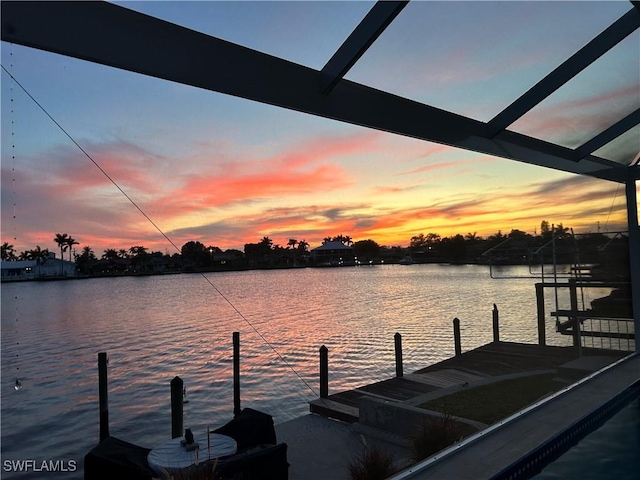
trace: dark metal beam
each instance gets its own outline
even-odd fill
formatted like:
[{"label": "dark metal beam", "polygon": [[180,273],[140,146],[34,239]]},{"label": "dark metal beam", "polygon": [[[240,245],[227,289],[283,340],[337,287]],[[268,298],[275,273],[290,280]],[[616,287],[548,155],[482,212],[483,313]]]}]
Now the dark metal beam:
[{"label": "dark metal beam", "polygon": [[619,182],[626,181],[626,167],[591,155],[576,163],[574,150],[506,130],[492,139],[488,138],[485,123],[403,98],[343,79],[328,97],[320,92],[321,72],[111,4],[102,2],[17,2],[1,1],[0,5],[2,17],[2,40],[36,48],[205,89],[349,123],[528,163]]},{"label": "dark metal beam", "polygon": [[640,27],[640,9],[632,8],[624,15],[587,44],[515,101],[501,112],[488,123],[489,131],[489,136],[495,136],[499,132],[505,129],[575,76],[634,31]]},{"label": "dark metal beam", "polygon": [[408,1],[378,1],[322,69],[322,93],[329,93],[348,71],[381,34],[407,4]]},{"label": "dark metal beam", "polygon": [[577,159],[581,159],[597,150],[640,123],[640,109],[636,110],[593,138],[582,145],[575,149]]}]

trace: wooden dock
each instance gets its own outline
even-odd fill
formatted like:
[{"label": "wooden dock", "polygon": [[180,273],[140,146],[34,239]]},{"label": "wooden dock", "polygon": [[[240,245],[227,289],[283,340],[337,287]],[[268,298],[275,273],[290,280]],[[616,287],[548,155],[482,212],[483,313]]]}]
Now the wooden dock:
[{"label": "wooden dock", "polygon": [[625,356],[631,352],[586,348],[549,346],[504,342],[493,342],[406,375],[385,380],[351,390],[341,392],[317,399],[310,402],[310,412],[348,422],[357,422],[359,418],[359,401],[366,396],[410,404],[417,404],[416,399],[423,398],[427,395],[435,397],[453,387],[471,384],[475,382],[490,382],[493,377],[498,377],[555,370],[559,377],[563,377],[563,366],[582,357],[599,357],[585,364],[592,366],[582,370],[566,369],[565,377],[573,381]]}]

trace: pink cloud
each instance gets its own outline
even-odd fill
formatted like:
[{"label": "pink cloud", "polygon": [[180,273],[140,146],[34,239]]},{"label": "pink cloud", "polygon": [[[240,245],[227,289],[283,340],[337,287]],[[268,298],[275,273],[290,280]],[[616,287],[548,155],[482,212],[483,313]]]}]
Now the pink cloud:
[{"label": "pink cloud", "polygon": [[410,171],[400,173],[397,175],[408,175],[453,168],[470,165],[476,165],[480,163],[486,163],[493,162],[497,159],[485,156],[478,158],[449,161],[426,165],[417,168]]},{"label": "pink cloud", "polygon": [[[558,102],[547,101],[539,105],[513,124],[510,129],[533,136],[562,143],[573,148],[578,146],[616,122],[630,112],[634,105],[638,106],[638,85],[631,85],[609,92],[603,92],[599,94]],[[627,105],[628,112],[617,107],[621,105]]]}]

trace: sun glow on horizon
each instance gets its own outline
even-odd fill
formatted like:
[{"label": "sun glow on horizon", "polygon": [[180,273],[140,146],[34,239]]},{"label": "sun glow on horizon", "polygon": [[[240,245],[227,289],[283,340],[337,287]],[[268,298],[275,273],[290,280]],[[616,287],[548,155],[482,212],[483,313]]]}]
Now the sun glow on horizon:
[{"label": "sun glow on horizon", "polygon": [[[407,246],[412,236],[433,232],[443,237],[471,233],[484,237],[517,229],[533,234],[543,220],[571,227],[577,232],[626,230],[625,194],[619,185],[343,123],[185,86],[3,42],[2,55],[12,73],[178,248],[191,240],[225,249],[240,249],[267,236],[283,247],[292,237],[318,247],[326,236],[349,235],[354,241],[370,239],[387,246]],[[519,94],[500,91],[500,85],[527,85],[562,60],[553,39],[561,33],[542,21],[554,12],[549,21],[559,22],[575,14],[575,4],[531,5],[505,4],[503,9],[512,19],[524,11],[537,21],[533,32],[517,31],[487,13],[482,25],[456,13],[459,6],[445,2],[417,2],[407,8],[433,15],[402,16],[350,71],[349,78],[375,88],[390,85],[390,91],[477,117],[499,111]],[[2,239],[20,251],[40,246],[55,252],[54,233],[66,232],[99,255],[106,249],[142,245],[151,250],[173,253],[173,246],[3,72],[2,83]],[[621,74],[614,82],[592,82],[546,101],[514,125],[526,133],[573,141],[577,123],[584,121],[595,130],[616,120],[619,108],[635,109],[637,86]],[[274,2],[268,7],[283,14],[283,32],[266,32],[248,3],[220,2],[211,6],[219,15],[201,13],[204,2],[188,2],[180,11],[183,19],[234,37],[249,36],[254,43],[264,42],[272,52],[289,51],[303,64],[323,64],[313,51],[307,56],[286,36],[287,14],[305,11],[303,5]],[[348,15],[336,20],[327,5],[312,6],[319,24],[340,22],[322,48],[342,44],[341,30],[348,32],[365,6],[340,4]],[[461,27],[435,50],[430,42],[415,42],[408,48],[398,29],[406,24],[409,38],[428,40],[429,29],[408,30],[408,25],[431,23],[436,17],[447,21],[432,28],[455,24]],[[616,19],[621,6],[589,5],[579,7],[585,13],[575,34],[588,37],[585,25],[594,25],[595,34],[600,32],[604,12]],[[515,40],[497,49],[481,49],[471,40],[493,43],[494,27],[510,32]],[[143,2],[135,8],[169,14],[179,6],[171,2]],[[241,23],[230,30],[223,18],[228,9],[236,21],[244,15],[259,31],[244,31]],[[520,46],[528,35],[540,37],[523,51]],[[621,64],[624,72],[635,67],[635,58]],[[632,42],[624,42],[620,52],[628,55]],[[617,65],[617,58],[607,58],[605,66]],[[477,103],[462,102],[463,98],[479,98]],[[482,12],[482,1],[472,8]]]}]

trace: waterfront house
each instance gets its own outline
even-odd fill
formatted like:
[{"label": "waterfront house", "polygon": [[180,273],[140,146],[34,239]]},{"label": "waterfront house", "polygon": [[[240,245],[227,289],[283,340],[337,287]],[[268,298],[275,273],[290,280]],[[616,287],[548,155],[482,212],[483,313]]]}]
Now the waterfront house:
[{"label": "waterfront house", "polygon": [[325,241],[322,245],[311,250],[310,254],[311,264],[317,266],[336,266],[355,265],[355,257],[353,247],[345,245],[339,241]]},{"label": "waterfront house", "polygon": [[60,278],[72,278],[77,276],[77,272],[75,263],[60,259],[56,259],[55,253],[50,252],[48,257],[44,259],[33,260],[1,261],[1,278],[2,282],[9,281],[42,280]]}]

